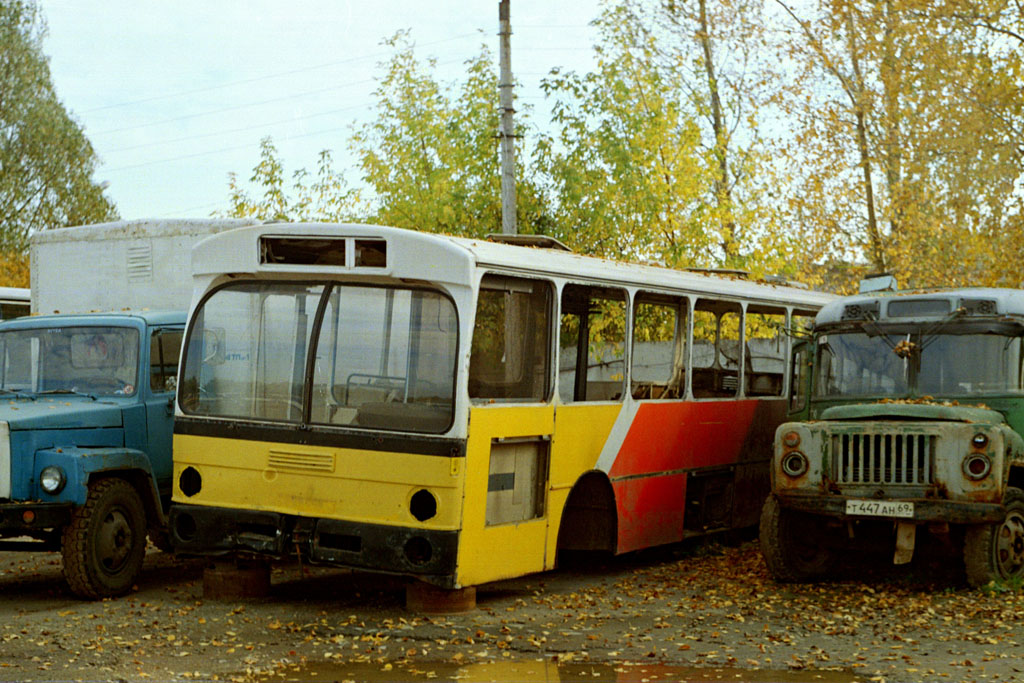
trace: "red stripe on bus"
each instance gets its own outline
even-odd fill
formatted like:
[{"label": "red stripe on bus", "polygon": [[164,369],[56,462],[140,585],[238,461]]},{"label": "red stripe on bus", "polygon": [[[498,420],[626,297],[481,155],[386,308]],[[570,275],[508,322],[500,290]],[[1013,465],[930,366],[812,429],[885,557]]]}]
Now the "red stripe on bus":
[{"label": "red stripe on bus", "polygon": [[642,548],[676,542],[682,539],[686,480],[686,474],[679,473],[674,475],[623,480],[612,482],[619,514],[618,527],[617,552],[622,553]]},{"label": "red stripe on bus", "polygon": [[736,401],[729,401],[644,403],[639,408],[609,474],[612,479],[637,475],[731,464],[738,460],[742,448],[747,441],[749,432],[760,401],[755,399]]}]

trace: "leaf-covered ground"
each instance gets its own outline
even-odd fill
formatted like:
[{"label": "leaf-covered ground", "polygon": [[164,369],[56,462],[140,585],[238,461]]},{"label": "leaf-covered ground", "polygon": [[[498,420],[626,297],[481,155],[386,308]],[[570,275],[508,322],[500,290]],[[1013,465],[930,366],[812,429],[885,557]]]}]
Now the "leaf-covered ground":
[{"label": "leaf-covered ground", "polygon": [[55,681],[250,680],[264,676],[315,674],[322,680],[343,680],[346,667],[429,678],[489,662],[540,661],[565,667],[589,664],[613,667],[668,666],[736,669],[725,680],[762,679],[765,673],[830,671],[828,681],[1003,681],[1024,680],[1024,591],[1006,589],[972,590],[959,583],[954,574],[919,565],[899,572],[854,568],[833,582],[805,585],[778,585],[769,580],[755,542],[732,546],[704,544],[668,548],[482,587],[474,613],[428,617],[405,612],[402,580],[292,565],[274,568],[271,596],[260,600],[225,602],[202,599],[202,563],[150,551],[139,587],[125,598],[91,603],[72,599],[61,581],[58,555],[0,554],[0,681]]}]

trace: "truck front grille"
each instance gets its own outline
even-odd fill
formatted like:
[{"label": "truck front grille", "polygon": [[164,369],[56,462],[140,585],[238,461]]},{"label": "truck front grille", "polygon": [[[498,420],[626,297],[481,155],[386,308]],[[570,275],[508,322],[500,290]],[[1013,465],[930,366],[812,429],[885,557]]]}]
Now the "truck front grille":
[{"label": "truck front grille", "polygon": [[833,435],[831,453],[833,481],[842,484],[932,484],[934,477],[935,436],[924,434],[884,434],[857,433]]}]

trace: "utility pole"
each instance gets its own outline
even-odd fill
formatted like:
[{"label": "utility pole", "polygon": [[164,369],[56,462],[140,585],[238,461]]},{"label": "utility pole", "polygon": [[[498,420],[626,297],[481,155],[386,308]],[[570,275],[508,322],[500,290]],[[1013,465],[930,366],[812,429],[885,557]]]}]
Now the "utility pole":
[{"label": "utility pole", "polygon": [[500,79],[499,84],[501,115],[501,168],[502,234],[517,235],[516,214],[515,157],[515,141],[513,119],[513,82],[510,61],[510,38],[511,34],[510,19],[510,0],[499,0],[500,40]]}]

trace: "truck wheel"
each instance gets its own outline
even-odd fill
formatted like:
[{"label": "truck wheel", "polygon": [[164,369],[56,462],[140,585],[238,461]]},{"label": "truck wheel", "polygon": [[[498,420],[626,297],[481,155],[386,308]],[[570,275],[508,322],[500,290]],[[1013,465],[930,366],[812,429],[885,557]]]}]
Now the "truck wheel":
[{"label": "truck wheel", "polygon": [[130,590],[142,565],[146,543],[146,519],[143,505],[136,490],[128,482],[118,479],[104,479],[90,485],[86,503],[75,510],[70,523],[64,528],[62,538],[63,572],[72,592],[80,597],[93,599],[124,594]]},{"label": "truck wheel", "polygon": [[992,581],[1006,581],[1024,575],[1024,490],[1009,486],[1004,495],[1003,504],[1005,511],[1003,519],[999,522],[968,527],[964,542],[964,556],[967,579],[970,585],[976,587],[985,585]]},{"label": "truck wheel", "polygon": [[827,573],[833,564],[833,553],[820,543],[820,521],[812,516],[783,508],[774,496],[769,496],[762,509],[759,533],[759,542],[768,570],[775,580],[783,582],[796,582],[813,580]]}]

